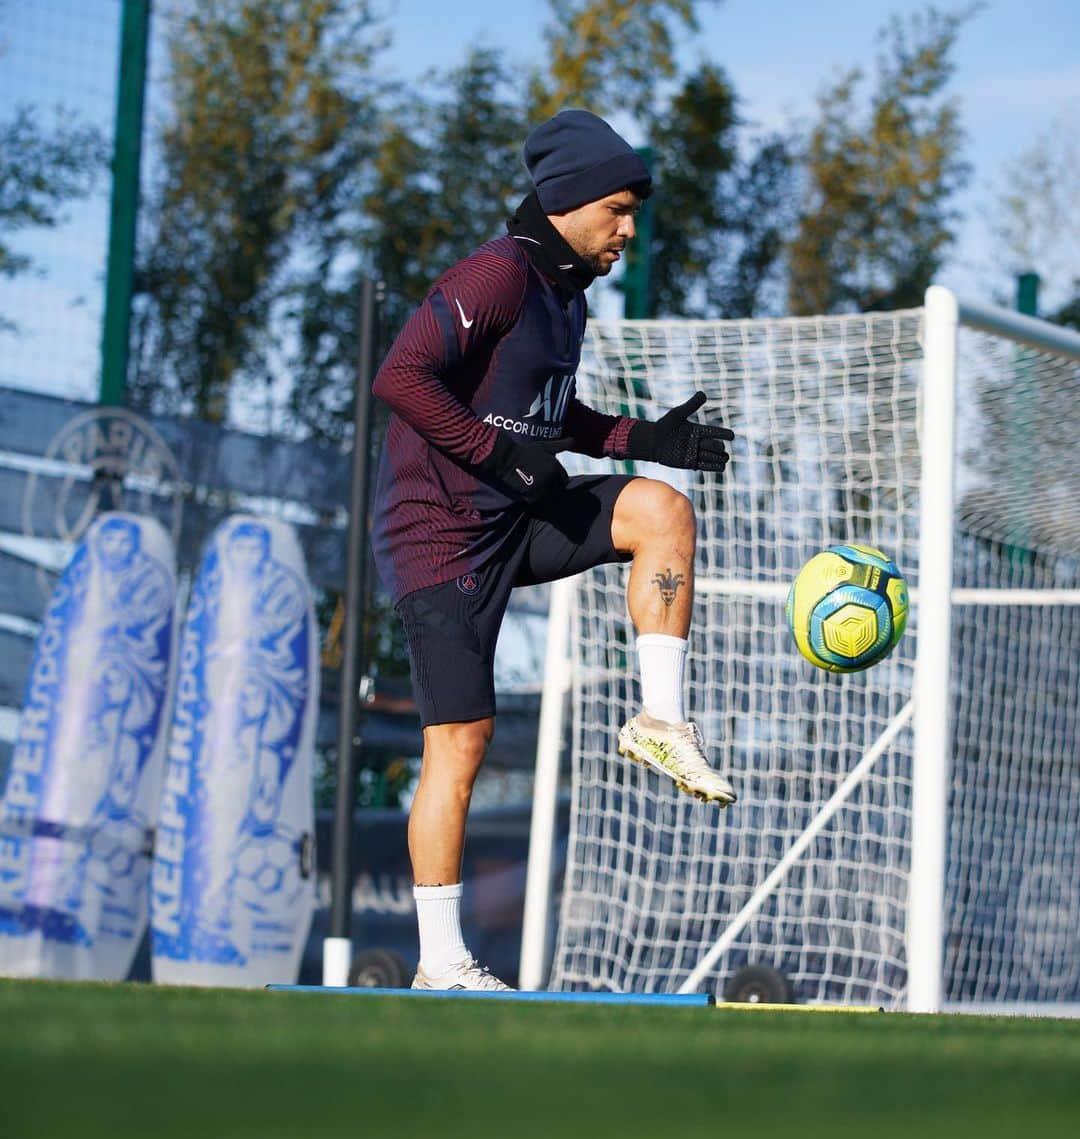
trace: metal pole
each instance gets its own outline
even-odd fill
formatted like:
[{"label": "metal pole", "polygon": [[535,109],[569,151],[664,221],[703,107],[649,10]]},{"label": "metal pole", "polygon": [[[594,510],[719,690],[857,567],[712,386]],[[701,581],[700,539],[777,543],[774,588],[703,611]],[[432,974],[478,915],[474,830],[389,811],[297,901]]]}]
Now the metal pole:
[{"label": "metal pole", "polygon": [[140,173],[144,101],[151,0],[124,0],[122,17],[112,170],[112,188],[104,315],[102,327],[102,353],[100,403],[107,406],[124,405],[129,351],[129,340]]},{"label": "metal pole", "polygon": [[[1015,354],[1017,373],[1012,389],[1015,394],[1014,415],[1012,419],[1013,430],[1006,444],[1010,482],[1014,486],[1031,489],[1033,481],[1033,451],[1029,441],[1032,424],[1033,387],[1032,352],[1020,347]],[[1020,515],[1024,521],[1014,526],[1007,548],[1010,570],[1021,573],[1034,561],[1030,529],[1027,520],[1029,512],[1029,500],[1026,495]],[[1037,318],[1040,276],[1033,271],[1017,274],[1016,311],[1028,317]]]},{"label": "metal pole", "polygon": [[[654,201],[651,197],[642,202],[636,221],[636,235],[626,249],[626,266],[622,283],[624,294],[624,319],[648,319],[652,314],[651,279],[651,253]],[[637,152],[651,173],[653,165],[653,150],[649,147],[640,147]]]},{"label": "metal pole", "polygon": [[376,338],[376,282],[366,279],[362,284],[360,307],[360,340],[354,408],[354,440],[351,467],[350,510],[347,537],[345,600],[335,803],[332,841],[330,935],[323,940],[323,985],[346,987],[351,959],[351,937],[352,849],[356,771],[355,757],[359,699],[358,683],[364,671],[363,625],[366,596],[368,552],[367,542],[371,423],[372,384]]},{"label": "metal pole", "polygon": [[1040,282],[1040,277],[1036,272],[1028,271],[1017,275],[1017,283],[1016,306],[1017,311],[1031,317],[1038,317],[1038,294]]},{"label": "metal pole", "polygon": [[919,594],[914,697],[914,741],[911,852],[907,930],[908,985],[908,1011],[935,1012],[942,1008],[944,955],[944,888],[950,749],[951,600],[954,509],[956,379],[958,308],[954,295],[938,285],[927,289],[925,307],[925,342],[921,418],[921,472],[919,551]]},{"label": "metal pole", "polygon": [[1075,331],[999,307],[957,299],[959,320],[965,325],[1018,340],[1040,351],[1060,353],[1074,359],[1080,359],[1080,334]]},{"label": "metal pole", "polygon": [[569,656],[570,618],[574,579],[561,579],[551,586],[544,680],[538,734],[527,870],[519,977],[519,987],[523,990],[538,990],[545,977],[551,890],[551,873],[555,840],[558,780],[566,694],[570,686],[572,663]]}]

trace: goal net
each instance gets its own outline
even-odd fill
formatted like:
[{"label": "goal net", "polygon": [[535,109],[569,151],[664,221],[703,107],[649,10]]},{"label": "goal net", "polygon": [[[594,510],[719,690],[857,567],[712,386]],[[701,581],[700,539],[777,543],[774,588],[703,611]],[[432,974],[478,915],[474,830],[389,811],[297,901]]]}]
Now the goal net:
[{"label": "goal net", "polygon": [[[617,756],[614,740],[621,724],[640,709],[634,634],[625,606],[627,567],[603,567],[570,582],[572,809],[569,849],[549,984],[553,988],[629,991],[728,990],[748,966],[765,967],[800,1001],[902,1007],[907,1003],[915,753],[923,738],[913,698],[918,644],[922,498],[941,489],[923,484],[924,310],[882,314],[737,322],[596,322],[591,327],[577,383],[585,403],[652,419],[701,388],[710,399],[699,416],[737,431],[733,460],[724,478],[639,465],[638,472],[669,480],[693,498],[699,519],[696,595],[687,677],[690,712],[739,791],[739,803],[722,813],[677,792],[670,782]],[[944,811],[940,965],[942,996],[952,1002],[1080,1002],[1080,463],[1080,352],[1063,332],[1049,352],[1000,333],[962,329],[957,340],[955,496],[951,630],[947,688],[951,771],[937,774]],[[863,673],[841,677],[815,669],[795,651],[782,614],[788,584],[803,561],[838,541],[876,545],[895,559],[916,591],[909,631],[890,658]]]}]

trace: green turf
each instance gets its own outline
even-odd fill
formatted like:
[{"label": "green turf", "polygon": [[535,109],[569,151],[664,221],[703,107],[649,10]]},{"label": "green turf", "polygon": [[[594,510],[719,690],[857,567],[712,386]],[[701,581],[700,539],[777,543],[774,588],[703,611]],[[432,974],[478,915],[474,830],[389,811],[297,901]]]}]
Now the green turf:
[{"label": "green turf", "polygon": [[1080,1022],[885,1015],[843,1015],[473,1002],[2,981],[0,990],[0,1135],[128,1139],[354,1136],[495,1139],[616,1136],[620,1139],[710,1136],[893,1139],[1075,1135],[1080,1117]]}]

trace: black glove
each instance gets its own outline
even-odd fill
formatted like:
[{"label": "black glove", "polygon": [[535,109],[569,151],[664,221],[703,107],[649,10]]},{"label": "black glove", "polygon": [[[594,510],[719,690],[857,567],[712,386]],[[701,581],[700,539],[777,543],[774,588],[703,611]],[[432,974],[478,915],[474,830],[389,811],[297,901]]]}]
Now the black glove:
[{"label": "black glove", "polygon": [[729,458],[724,443],[735,438],[734,432],[726,428],[688,423],[688,418],[706,402],[706,393],[699,391],[682,405],[669,411],[656,422],[641,421],[634,425],[629,434],[627,449],[628,458],[656,462],[670,467],[694,470],[723,472]]},{"label": "black glove", "polygon": [[565,437],[519,444],[501,432],[490,455],[480,465],[481,470],[493,476],[516,497],[531,505],[559,495],[566,489],[568,473],[553,455],[559,452],[573,448],[575,440]]}]

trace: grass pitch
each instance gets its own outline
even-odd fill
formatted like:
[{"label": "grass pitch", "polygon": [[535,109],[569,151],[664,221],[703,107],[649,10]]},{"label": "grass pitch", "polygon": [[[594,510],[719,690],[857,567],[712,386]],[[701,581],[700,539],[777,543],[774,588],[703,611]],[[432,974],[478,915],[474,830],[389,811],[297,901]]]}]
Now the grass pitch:
[{"label": "grass pitch", "polygon": [[151,986],[0,981],[0,1133],[11,1139],[46,1137],[285,1139],[328,1136],[509,1139],[616,1136],[620,1139],[712,1136],[886,1139],[1073,1135],[1080,1115],[1080,1021],[835,1014],[502,1003],[155,988]]}]

